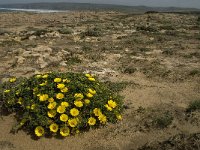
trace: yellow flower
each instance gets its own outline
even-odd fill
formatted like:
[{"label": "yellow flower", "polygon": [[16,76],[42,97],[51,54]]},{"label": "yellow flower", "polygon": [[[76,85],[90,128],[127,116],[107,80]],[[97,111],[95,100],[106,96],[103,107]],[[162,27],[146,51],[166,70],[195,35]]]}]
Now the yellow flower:
[{"label": "yellow flower", "polygon": [[86,99],[84,100],[85,104],[89,104],[90,102],[90,100],[88,99]]},{"label": "yellow flower", "polygon": [[41,78],[42,76],[39,74],[34,77],[38,78]]},{"label": "yellow flower", "polygon": [[4,93],[9,93],[11,91],[9,90],[4,90]]},{"label": "yellow flower", "polygon": [[102,113],[100,109],[99,108],[95,108],[93,111],[93,114],[94,112],[95,116],[99,116],[103,114]]},{"label": "yellow flower", "polygon": [[68,92],[68,88],[66,87],[62,89],[61,88],[61,92],[65,93]]},{"label": "yellow flower", "polygon": [[30,108],[32,110],[34,110],[36,106],[36,104],[32,104]]},{"label": "yellow flower", "polygon": [[69,103],[67,102],[63,102],[62,101],[61,106],[68,107],[69,107]]},{"label": "yellow flower", "polygon": [[48,78],[48,74],[46,74],[41,77],[44,79]]},{"label": "yellow flower", "polygon": [[70,110],[70,114],[73,116],[78,116],[79,114],[79,110],[75,108],[73,108]]},{"label": "yellow flower", "polygon": [[33,89],[34,92],[38,91],[38,88],[36,87],[34,88]]},{"label": "yellow flower", "polygon": [[88,80],[93,81],[95,81],[95,78],[91,77],[89,78],[88,79]]},{"label": "yellow flower", "polygon": [[53,109],[56,107],[57,103],[55,102],[50,102],[47,107],[47,108],[52,110]]},{"label": "yellow flower", "polygon": [[62,93],[58,93],[57,95],[56,93],[56,98],[59,99],[63,99],[64,98],[64,94]]},{"label": "yellow flower", "polygon": [[51,131],[55,133],[58,131],[58,125],[55,123],[53,123],[49,126],[50,130]]},{"label": "yellow flower", "polygon": [[89,98],[92,98],[94,96],[90,93],[88,93],[85,95]]},{"label": "yellow flower", "polygon": [[49,98],[48,95],[49,94],[43,94],[39,96],[39,100],[41,101],[45,101]]},{"label": "yellow flower", "polygon": [[63,127],[61,128],[60,129],[60,134],[65,137],[65,136],[69,136],[70,134],[70,129],[67,127]]},{"label": "yellow flower", "polygon": [[58,84],[57,87],[59,89],[63,89],[65,86],[65,84]]},{"label": "yellow flower", "polygon": [[83,102],[79,100],[75,100],[77,101],[74,101],[74,105],[77,107],[82,107],[83,106]]},{"label": "yellow flower", "polygon": [[47,81],[44,82],[38,85],[43,86],[47,85]]},{"label": "yellow flower", "polygon": [[111,107],[107,104],[104,106],[106,107],[108,111],[112,111],[112,107]]},{"label": "yellow flower", "polygon": [[58,106],[57,108],[57,112],[61,114],[65,112],[66,110],[67,109],[63,106]]},{"label": "yellow flower", "polygon": [[77,135],[78,133],[79,135],[80,131],[78,129],[75,131]]},{"label": "yellow flower", "polygon": [[20,126],[22,126],[26,123],[27,119],[22,119],[20,123]]},{"label": "yellow flower", "polygon": [[70,127],[76,127],[78,123],[77,119],[75,118],[71,119],[70,120],[69,118],[68,123]]},{"label": "yellow flower", "polygon": [[91,93],[92,95],[96,94],[96,91],[90,88],[88,89],[89,93]]},{"label": "yellow flower", "polygon": [[63,79],[63,82],[69,83],[71,81],[68,79]]},{"label": "yellow flower", "polygon": [[94,77],[90,74],[85,74],[85,76],[89,78]]},{"label": "yellow flower", "polygon": [[32,108],[30,106],[26,106],[27,110],[28,109]]},{"label": "yellow flower", "polygon": [[101,123],[104,124],[107,122],[107,117],[106,116],[102,114],[102,116],[101,114],[98,118]]},{"label": "yellow flower", "polygon": [[54,97],[53,99],[52,97],[48,99],[48,102],[51,102],[49,103],[54,102]]},{"label": "yellow flower", "polygon": [[74,98],[77,100],[82,100],[84,97],[82,93],[75,93]]},{"label": "yellow flower", "polygon": [[96,119],[92,117],[91,116],[88,120],[88,124],[92,126],[96,124]]},{"label": "yellow flower", "polygon": [[48,117],[53,118],[56,116],[56,110],[52,110],[48,111]]},{"label": "yellow flower", "polygon": [[17,103],[21,105],[23,100],[22,97],[19,97],[18,102]]},{"label": "yellow flower", "polygon": [[62,79],[60,78],[55,78],[54,81],[55,82],[57,83],[62,81]]},{"label": "yellow flower", "polygon": [[117,115],[116,116],[118,120],[122,120],[122,116],[119,114]]},{"label": "yellow flower", "polygon": [[14,94],[19,95],[20,93],[20,91],[16,91],[16,93]]},{"label": "yellow flower", "polygon": [[63,113],[60,117],[60,119],[61,121],[66,122],[68,119],[68,115],[64,114]]},{"label": "yellow flower", "polygon": [[35,129],[35,134],[39,137],[41,137],[44,133],[44,128],[41,126],[37,126]]},{"label": "yellow flower", "polygon": [[115,101],[111,100],[109,100],[108,103],[109,106],[113,108],[114,108],[118,105],[117,104]]},{"label": "yellow flower", "polygon": [[16,81],[16,78],[14,77],[12,78],[11,78],[8,80],[12,83]]}]

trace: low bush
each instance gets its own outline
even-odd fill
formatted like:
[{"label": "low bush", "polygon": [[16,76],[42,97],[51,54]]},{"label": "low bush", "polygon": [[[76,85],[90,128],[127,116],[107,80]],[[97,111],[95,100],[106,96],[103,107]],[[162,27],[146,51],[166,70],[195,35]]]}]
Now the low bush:
[{"label": "low bush", "polygon": [[1,84],[0,91],[0,99],[3,101],[1,110],[6,110],[11,113],[15,112],[18,123],[16,125],[12,130],[16,131],[20,129],[24,129],[30,133],[34,133],[36,137],[40,137],[44,135],[48,135],[52,136],[57,135],[64,137],[69,135],[78,133],[81,131],[86,131],[92,128],[96,128],[109,122],[114,123],[122,119],[121,115],[123,106],[122,100],[120,96],[115,94],[107,87],[105,83],[100,82],[97,78],[90,74],[72,73],[58,73],[55,72],[51,73],[33,75],[29,78],[12,78],[8,81]]}]

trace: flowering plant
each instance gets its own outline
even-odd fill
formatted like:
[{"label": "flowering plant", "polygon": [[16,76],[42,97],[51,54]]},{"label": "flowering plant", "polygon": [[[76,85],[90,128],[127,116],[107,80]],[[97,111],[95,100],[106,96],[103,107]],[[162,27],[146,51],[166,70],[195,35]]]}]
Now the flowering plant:
[{"label": "flowering plant", "polygon": [[45,135],[60,135],[64,137],[73,134],[79,133],[79,132],[104,125],[108,122],[115,123],[123,118],[121,117],[122,110],[122,101],[121,97],[113,93],[104,83],[100,82],[97,78],[90,74],[72,73],[58,73],[54,72],[52,73],[38,74],[28,78],[12,78],[8,81],[2,84],[0,90],[0,99],[3,100],[3,108],[6,108],[10,112],[15,112],[18,122],[14,129],[16,131],[21,128],[23,128],[33,133],[38,137]]}]

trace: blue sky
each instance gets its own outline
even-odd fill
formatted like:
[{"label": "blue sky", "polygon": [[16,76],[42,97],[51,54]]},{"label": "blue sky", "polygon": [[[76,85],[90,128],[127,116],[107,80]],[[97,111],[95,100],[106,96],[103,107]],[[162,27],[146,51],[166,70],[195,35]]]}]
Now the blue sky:
[{"label": "blue sky", "polygon": [[170,6],[179,7],[187,7],[200,8],[200,0],[0,0],[0,4],[13,3],[25,3],[42,2],[72,2],[89,3],[98,3],[103,4],[101,3],[110,4],[116,4],[129,5],[136,6],[140,5],[151,6],[166,7]]}]

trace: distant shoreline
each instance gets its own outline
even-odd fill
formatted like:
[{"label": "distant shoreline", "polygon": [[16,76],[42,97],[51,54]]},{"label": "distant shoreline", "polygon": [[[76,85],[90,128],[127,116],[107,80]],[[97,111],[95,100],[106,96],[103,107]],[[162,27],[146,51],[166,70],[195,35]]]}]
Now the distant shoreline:
[{"label": "distant shoreline", "polygon": [[20,12],[28,12],[43,13],[49,13],[64,12],[69,12],[69,10],[57,10],[43,9],[26,9],[12,8],[0,8],[0,12],[11,12],[15,11]]}]

